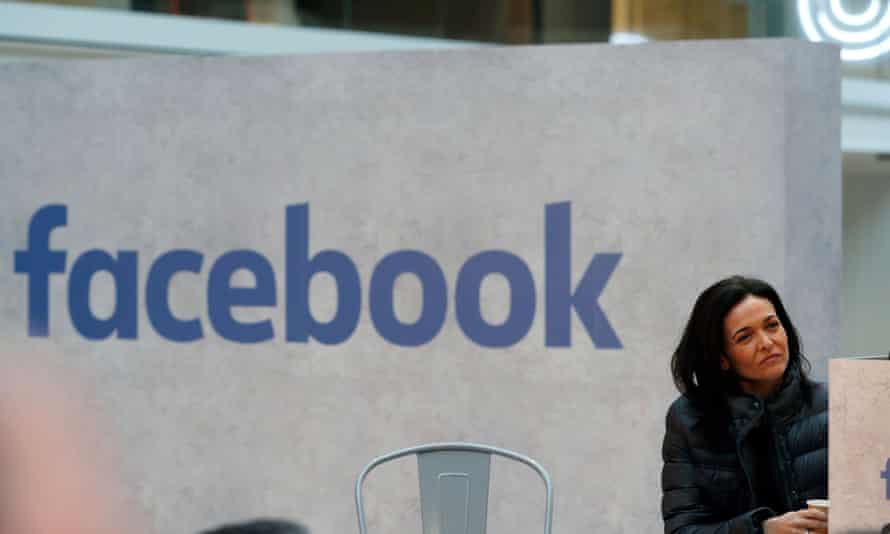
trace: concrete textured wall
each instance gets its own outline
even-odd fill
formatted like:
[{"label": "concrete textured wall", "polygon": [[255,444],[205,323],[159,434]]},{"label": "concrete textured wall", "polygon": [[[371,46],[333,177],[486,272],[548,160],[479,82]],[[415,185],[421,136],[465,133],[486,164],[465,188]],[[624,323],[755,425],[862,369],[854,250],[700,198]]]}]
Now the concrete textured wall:
[{"label": "concrete textured wall", "polygon": [[881,531],[885,525],[890,525],[890,500],[888,496],[890,478],[890,428],[887,424],[887,412],[890,407],[890,361],[852,360],[838,359],[830,362],[830,376],[832,387],[830,402],[830,415],[829,460],[831,476],[830,485],[830,531],[845,534],[862,534]]},{"label": "concrete textured wall", "polygon": [[[835,70],[837,66],[813,55],[801,56],[790,53],[786,60],[786,76],[785,175],[802,177],[787,181],[785,242],[786,250],[785,283],[783,297],[802,331],[805,353],[813,364],[813,376],[819,380],[827,380],[827,359],[840,355],[840,275],[843,263],[841,202],[843,185],[840,151],[832,148],[840,146],[840,129],[833,126],[842,122],[839,105],[840,77]],[[812,306],[812,294],[822,294],[832,305],[822,309]],[[793,41],[788,46],[806,49],[808,44]],[[831,273],[832,284],[825,286],[825,272]]]},{"label": "concrete textured wall", "polygon": [[[835,48],[782,40],[675,43],[631,47],[577,46],[265,58],[205,58],[1,65],[0,175],[5,201],[0,217],[0,332],[4,339],[55,347],[91,390],[91,403],[120,448],[130,499],[146,510],[158,532],[186,533],[224,521],[260,515],[297,517],[318,533],[354,532],[352,481],[367,460],[390,450],[427,441],[464,440],[494,444],[532,455],[551,471],[556,485],[554,532],[658,532],[663,415],[674,395],[667,364],[696,294],[717,279],[737,272],[765,277],[784,293],[818,373],[837,351],[840,272],[839,65]],[[287,343],[284,336],[284,207],[300,203],[310,204],[310,250],[338,249],[354,259],[364,289],[360,322],[350,340],[338,345]],[[599,350],[574,316],[571,347],[545,346],[545,205],[571,201],[573,287],[596,252],[623,254],[599,301],[624,348]],[[453,284],[463,262],[490,248],[508,251],[524,259],[535,279],[537,310],[529,334],[508,349],[483,348],[463,335],[455,319]],[[389,251],[419,249],[438,260],[448,284],[448,314],[439,336],[420,347],[398,347],[380,338],[368,317],[367,290],[372,268]],[[67,281],[73,261],[89,248],[139,252],[139,338],[87,341],[74,330],[67,306]],[[207,317],[206,280],[215,258],[234,248],[261,252],[275,268],[278,300],[275,307],[236,310],[239,320],[272,319],[276,337],[259,345],[233,343],[216,335]],[[69,224],[52,232],[51,247],[68,251],[68,273],[50,277],[50,339],[27,338],[27,281],[11,269],[14,251],[26,248],[29,219],[40,205],[67,204]],[[153,258],[176,247],[198,250],[205,256],[201,273],[176,275],[170,289],[171,307],[180,318],[201,318],[205,337],[192,343],[175,344],[156,335],[146,317],[143,285]],[[419,530],[415,466],[405,460],[369,482],[371,527],[376,533]],[[494,463],[490,533],[534,531],[542,509],[531,475],[501,462]],[[493,324],[507,319],[510,299],[507,283],[495,275],[482,285],[482,315]],[[395,307],[400,320],[411,323],[421,312],[420,285],[411,276],[397,279]],[[312,284],[311,305],[318,319],[332,318],[336,292],[329,276],[318,276]],[[97,316],[114,310],[114,285],[101,273],[92,284],[91,303]]]}]

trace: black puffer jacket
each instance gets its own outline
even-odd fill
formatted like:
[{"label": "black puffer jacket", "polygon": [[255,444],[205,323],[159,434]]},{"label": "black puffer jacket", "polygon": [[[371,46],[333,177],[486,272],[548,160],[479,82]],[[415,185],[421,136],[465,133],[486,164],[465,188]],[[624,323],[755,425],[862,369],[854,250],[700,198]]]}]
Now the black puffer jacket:
[{"label": "black puffer jacket", "polygon": [[[763,462],[763,454],[772,454],[772,460],[778,468],[777,480],[786,482],[777,492],[791,510],[804,509],[806,499],[827,497],[827,388],[822,384],[809,382],[805,385],[794,375],[764,403],[754,396],[732,397],[729,404],[730,421],[716,432],[705,430],[702,411],[689,398],[682,396],[671,405],[667,415],[667,427],[662,450],[664,464],[662,472],[662,511],[666,534],[753,534],[762,532],[760,523],[777,513],[766,507],[755,508],[758,499],[752,479],[755,462]],[[757,451],[748,436],[751,430],[758,425],[763,417],[770,419],[774,446],[772,451]]]}]

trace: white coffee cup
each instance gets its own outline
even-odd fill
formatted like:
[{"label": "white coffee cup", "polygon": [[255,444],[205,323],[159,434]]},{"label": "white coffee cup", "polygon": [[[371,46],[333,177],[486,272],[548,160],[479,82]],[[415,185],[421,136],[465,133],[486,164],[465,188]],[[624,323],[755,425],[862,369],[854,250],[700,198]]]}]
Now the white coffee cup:
[{"label": "white coffee cup", "polygon": [[810,499],[806,501],[807,509],[812,509],[819,510],[825,513],[827,517],[829,510],[829,500],[825,499]]}]

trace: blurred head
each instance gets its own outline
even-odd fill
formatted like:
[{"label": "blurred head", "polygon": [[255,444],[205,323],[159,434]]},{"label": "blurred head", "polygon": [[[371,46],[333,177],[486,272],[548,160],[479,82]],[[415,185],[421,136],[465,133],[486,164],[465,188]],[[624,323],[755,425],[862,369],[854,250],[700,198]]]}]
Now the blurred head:
[{"label": "blurred head", "polygon": [[308,530],[299,524],[284,520],[270,519],[259,519],[241,523],[224,525],[213,529],[202,532],[201,534],[308,534]]},{"label": "blurred head", "polygon": [[780,384],[788,371],[792,370],[805,376],[810,364],[801,353],[801,344],[796,330],[777,292],[766,282],[753,278],[734,276],[722,280],[707,288],[697,299],[672,360],[672,369],[674,380],[679,390],[691,397],[711,400],[742,392],[766,396]]}]

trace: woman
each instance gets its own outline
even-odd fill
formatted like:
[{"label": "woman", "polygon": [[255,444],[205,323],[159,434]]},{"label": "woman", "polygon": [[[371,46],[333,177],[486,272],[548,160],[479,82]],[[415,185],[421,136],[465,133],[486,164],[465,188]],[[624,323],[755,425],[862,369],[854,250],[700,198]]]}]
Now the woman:
[{"label": "woman", "polygon": [[757,279],[736,276],[719,281],[699,295],[672,360],[672,374],[681,395],[669,408],[663,445],[662,508],[666,534],[799,534],[828,532],[825,513],[806,509],[806,499],[827,498],[827,388],[808,379],[809,361],[802,355],[799,337],[776,291],[769,284]]}]

